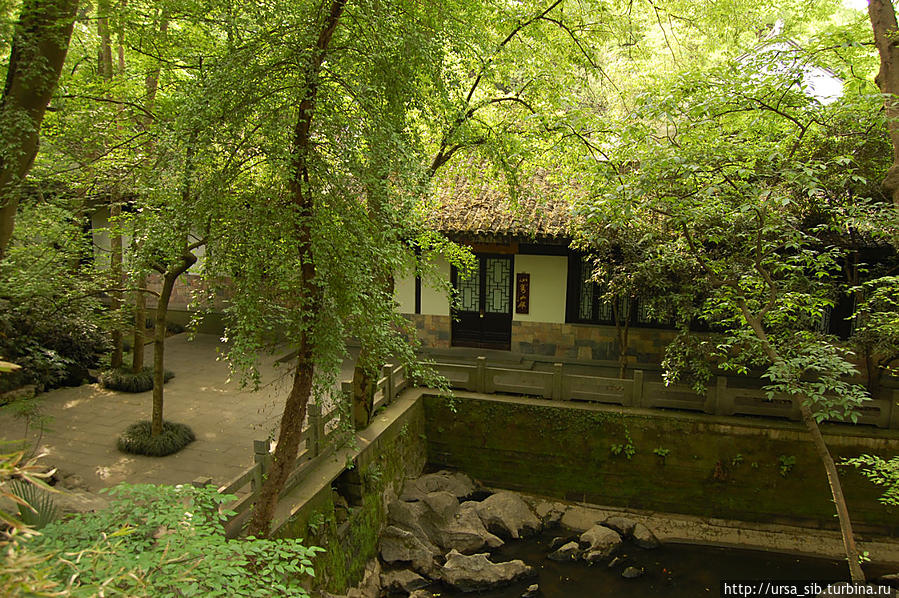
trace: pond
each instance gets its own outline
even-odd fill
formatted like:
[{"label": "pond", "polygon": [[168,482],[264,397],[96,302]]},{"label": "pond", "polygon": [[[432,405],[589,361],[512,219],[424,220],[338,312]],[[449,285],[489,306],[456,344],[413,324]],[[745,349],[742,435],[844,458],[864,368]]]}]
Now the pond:
[{"label": "pond", "polygon": [[[530,540],[509,543],[494,552],[492,559],[496,562],[519,558],[537,569],[538,579],[518,583],[505,588],[476,594],[465,594],[454,590],[430,588],[432,592],[442,598],[454,598],[464,596],[482,598],[519,598],[530,584],[538,582],[542,598],[588,598],[608,596],[618,598],[695,598],[705,596],[719,596],[720,580],[772,579],[777,580],[841,580],[849,577],[845,563],[832,560],[759,551],[686,544],[667,544],[655,550],[644,550],[626,543],[621,553],[624,562],[612,569],[605,562],[591,567],[582,562],[557,562],[547,558],[550,542],[562,531],[557,529]],[[622,568],[631,565],[643,569],[644,573],[639,579],[627,579],[621,577]],[[883,566],[866,566],[866,574],[871,579],[897,570]]]}]

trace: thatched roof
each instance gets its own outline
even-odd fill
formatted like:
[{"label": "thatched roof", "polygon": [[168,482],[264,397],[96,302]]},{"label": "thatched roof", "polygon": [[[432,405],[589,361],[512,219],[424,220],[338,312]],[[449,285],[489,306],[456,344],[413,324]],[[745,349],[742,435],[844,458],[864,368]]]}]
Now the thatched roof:
[{"label": "thatched roof", "polygon": [[549,180],[545,173],[539,172],[520,184],[514,198],[507,181],[489,177],[485,170],[469,163],[445,172],[437,182],[437,189],[430,213],[434,226],[449,236],[461,240],[481,242],[506,242],[510,241],[567,243],[571,239],[569,205],[559,192],[558,186]]}]

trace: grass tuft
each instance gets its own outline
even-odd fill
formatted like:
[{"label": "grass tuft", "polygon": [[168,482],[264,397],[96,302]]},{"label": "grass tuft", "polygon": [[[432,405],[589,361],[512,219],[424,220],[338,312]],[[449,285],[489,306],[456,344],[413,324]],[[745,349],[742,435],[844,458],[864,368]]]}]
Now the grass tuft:
[{"label": "grass tuft", "polygon": [[[145,367],[137,374],[133,373],[129,368],[123,367],[118,369],[108,370],[101,372],[98,378],[100,384],[105,388],[112,390],[134,393],[149,391],[153,388],[153,367]],[[164,376],[164,381],[167,382],[174,377],[174,373],[165,369]]]},{"label": "grass tuft", "polygon": [[145,419],[128,427],[122,435],[118,437],[117,445],[120,451],[132,454],[161,457],[172,454],[180,450],[195,440],[195,434],[188,425],[164,421],[162,433],[154,437],[151,434],[151,423]]}]

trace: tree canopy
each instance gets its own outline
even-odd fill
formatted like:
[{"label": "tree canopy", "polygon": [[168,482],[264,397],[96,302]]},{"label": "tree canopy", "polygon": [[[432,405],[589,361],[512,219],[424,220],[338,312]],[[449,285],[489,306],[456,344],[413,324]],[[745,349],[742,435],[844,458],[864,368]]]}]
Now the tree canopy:
[{"label": "tree canopy", "polygon": [[[99,328],[113,331],[111,366],[121,359],[122,331],[136,321],[135,343],[142,346],[147,278],[158,274],[153,430],[161,431],[165,307],[176,279],[189,269],[203,274],[208,295],[224,294],[228,357],[235,373],[252,382],[257,355],[286,342],[295,356],[274,461],[251,530],[266,535],[274,503],[296,455],[307,406],[331,389],[352,336],[363,345],[363,379],[392,355],[414,366],[413,330],[394,308],[393,277],[413,272],[426,276],[438,254],[465,269],[469,253],[427,226],[428,199],[447,165],[486,171],[502,181],[513,198],[530,172],[543,171],[571,201],[578,222],[576,245],[593,256],[594,272],[612,303],[652,287],[657,316],[676,319],[683,332],[668,359],[671,380],[688,368],[699,383],[711,373],[686,357],[705,350],[705,365],[764,373],[771,391],[796,395],[813,438],[819,422],[855,413],[867,390],[845,380],[856,371],[850,346],[822,333],[820,322],[848,296],[861,308],[855,351],[864,354],[869,373],[890,368],[896,356],[895,271],[871,258],[871,247],[895,254],[897,219],[889,178],[896,150],[889,50],[882,43],[896,27],[891,3],[872,0],[869,15],[837,2],[728,0],[700,3],[684,0],[461,0],[411,3],[398,0],[96,2],[30,0],[1,6],[0,43],[7,49],[6,84],[0,108],[0,304],[15,306],[0,318],[0,342],[28,322],[30,338],[0,345],[1,357],[44,370],[54,383],[77,355],[46,353],[62,342],[34,329],[55,317],[90,333],[78,345],[93,366],[107,346]],[[92,266],[93,240],[82,224],[101,207],[108,210],[109,255]],[[821,438],[818,446],[832,482],[836,472]],[[712,329],[710,336],[689,335],[699,320]],[[844,529],[851,563],[851,530]]]}]

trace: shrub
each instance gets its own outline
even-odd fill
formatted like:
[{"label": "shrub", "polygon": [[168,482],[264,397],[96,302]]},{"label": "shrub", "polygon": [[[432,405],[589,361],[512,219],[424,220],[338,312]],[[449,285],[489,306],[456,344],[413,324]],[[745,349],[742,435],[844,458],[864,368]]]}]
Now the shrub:
[{"label": "shrub", "polygon": [[[144,392],[152,389],[154,385],[154,371],[152,367],[144,367],[140,372],[135,374],[128,367],[123,367],[115,369],[103,371],[99,376],[99,383],[105,388],[112,390],[134,393]],[[164,382],[167,382],[174,377],[174,373],[165,369],[164,376]]]},{"label": "shrub", "polygon": [[137,485],[122,484],[109,490],[112,500],[108,510],[85,514],[47,525],[40,536],[16,542],[18,550],[27,550],[37,564],[26,569],[0,571],[0,587],[34,586],[33,579],[21,579],[22,575],[37,576],[78,596],[106,595],[127,596],[309,596],[301,584],[313,575],[311,557],[322,548],[303,546],[300,540],[290,539],[273,540],[253,539],[227,541],[222,524],[230,513],[220,507],[236,497],[220,494],[212,487]]},{"label": "shrub", "polygon": [[18,504],[19,518],[24,524],[39,530],[59,517],[59,511],[49,492],[28,481],[15,480],[10,483],[10,489],[13,494],[27,504]]},{"label": "shrub", "polygon": [[88,369],[98,368],[101,358],[110,348],[106,329],[111,323],[97,291],[108,284],[92,268],[75,266],[89,260],[92,254],[90,239],[84,235],[79,216],[51,197],[39,202],[24,201],[20,206],[15,233],[4,260],[0,261],[0,358],[19,364],[23,369],[0,378],[0,392],[32,383],[42,390],[62,385],[79,385],[89,376]]},{"label": "shrub", "polygon": [[117,446],[123,452],[140,455],[161,457],[177,452],[195,440],[195,435],[191,428],[184,424],[164,421],[162,433],[154,437],[151,433],[151,423],[145,419],[128,427],[118,439]]}]

